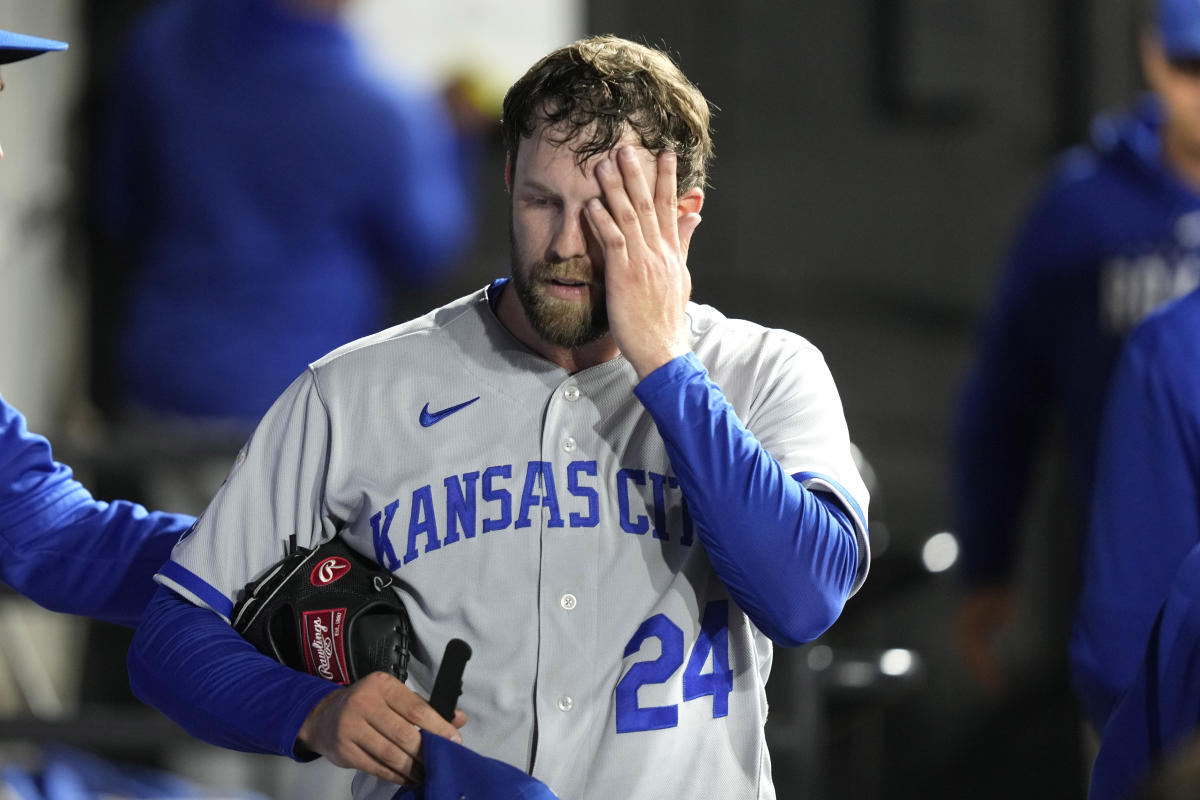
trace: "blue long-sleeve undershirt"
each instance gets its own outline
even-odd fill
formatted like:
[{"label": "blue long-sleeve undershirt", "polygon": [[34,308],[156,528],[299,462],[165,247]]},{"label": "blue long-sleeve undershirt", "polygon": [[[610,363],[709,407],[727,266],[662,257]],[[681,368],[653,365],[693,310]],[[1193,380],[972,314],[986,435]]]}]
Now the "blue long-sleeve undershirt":
[{"label": "blue long-sleeve undershirt", "polygon": [[160,710],[197,738],[219,746],[242,751],[283,755],[304,761],[314,757],[311,753],[294,751],[299,730],[310,712],[323,697],[340,687],[334,683],[290,669],[259,653],[216,613],[194,605],[164,586],[158,588],[136,633],[126,660],[132,688],[136,696]]},{"label": "blue long-sleeve undershirt", "polygon": [[809,491],[770,456],[737,415],[696,355],[690,353],[667,363],[646,377],[634,391],[655,421],[699,535],[718,574],[755,625],[779,645],[796,645],[815,639],[835,621],[849,595],[858,570],[859,551],[852,523],[836,500],[822,493]]}]

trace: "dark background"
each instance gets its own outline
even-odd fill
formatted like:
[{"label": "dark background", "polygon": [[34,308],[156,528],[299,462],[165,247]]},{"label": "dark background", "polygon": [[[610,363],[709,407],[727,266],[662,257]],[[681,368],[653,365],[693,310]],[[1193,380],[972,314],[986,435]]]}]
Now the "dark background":
[{"label": "dark background", "polygon": [[[1004,697],[986,696],[968,680],[953,649],[953,618],[961,591],[954,570],[931,575],[918,566],[920,549],[931,535],[949,529],[947,451],[956,394],[1010,234],[1055,151],[1084,138],[1094,112],[1126,103],[1140,87],[1134,47],[1139,23],[1133,0],[844,0],[828,2],[594,0],[587,11],[588,33],[611,32],[668,49],[715,105],[716,155],[703,219],[690,251],[696,300],[716,305],[727,314],[797,331],[822,349],[839,386],[852,436],[876,474],[871,511],[875,561],[866,586],[823,640],[839,663],[873,659],[886,648],[911,648],[919,662],[909,677],[848,687],[809,667],[813,647],[777,651],[769,732],[780,798],[1082,797],[1084,773],[1079,718],[1063,676],[1062,651],[1074,546],[1056,500],[1059,490],[1053,452],[1047,455],[1021,561],[1022,617],[1002,648],[1014,682]],[[479,167],[483,224],[472,252],[446,285],[398,300],[396,314],[406,316],[475,288],[508,268],[501,152],[493,142]],[[83,36],[91,42],[91,83],[81,110],[80,159],[87,165],[91,116],[128,21],[145,0],[86,3]],[[101,348],[120,284],[93,280],[93,344]]]}]

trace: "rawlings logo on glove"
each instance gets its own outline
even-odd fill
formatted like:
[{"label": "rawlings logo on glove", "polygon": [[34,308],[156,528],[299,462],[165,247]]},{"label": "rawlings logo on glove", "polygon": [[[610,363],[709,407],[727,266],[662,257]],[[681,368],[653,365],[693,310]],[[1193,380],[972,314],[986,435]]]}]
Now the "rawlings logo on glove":
[{"label": "rawlings logo on glove", "polygon": [[341,577],[350,566],[347,560],[337,556],[323,559],[313,570],[310,579],[314,586],[326,586]]},{"label": "rawlings logo on glove", "polygon": [[233,627],[262,653],[293,668],[346,686],[373,671],[386,671],[402,681],[406,679],[411,629],[409,618],[392,585],[393,576],[349,547],[339,536],[315,549],[294,552],[246,587],[232,618]]}]

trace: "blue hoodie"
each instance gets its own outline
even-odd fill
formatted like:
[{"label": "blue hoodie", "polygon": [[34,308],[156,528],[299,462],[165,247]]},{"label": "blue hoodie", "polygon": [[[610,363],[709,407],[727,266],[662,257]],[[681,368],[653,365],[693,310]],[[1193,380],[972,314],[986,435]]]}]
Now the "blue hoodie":
[{"label": "blue hoodie", "polygon": [[[1084,548],[1082,589],[1071,641],[1071,664],[1089,716],[1100,731],[1120,695],[1133,681],[1156,615],[1166,600],[1179,566],[1200,541],[1200,290],[1157,311],[1130,335],[1114,375],[1100,442],[1091,528]],[[1174,691],[1164,694],[1164,707],[1179,700]],[[1200,691],[1200,675],[1193,677]]]},{"label": "blue hoodie", "polygon": [[954,434],[952,483],[956,529],[962,540],[965,578],[971,586],[1005,582],[1011,574],[1017,528],[1035,464],[1052,419],[1061,417],[1078,520],[1086,524],[1088,503],[1092,490],[1096,444],[1107,385],[1124,336],[1144,315],[1168,299],[1190,291],[1200,280],[1200,193],[1184,184],[1162,161],[1159,134],[1162,114],[1155,99],[1145,98],[1130,115],[1100,117],[1094,125],[1092,141],[1061,156],[1012,245],[994,302],[981,329],[977,356],[962,393]]},{"label": "blue hoodie", "polygon": [[159,414],[224,419],[252,425],[307,364],[341,345],[386,326],[393,292],[429,283],[469,239],[472,218],[461,145],[437,97],[385,84],[370,74],[349,34],[340,25],[283,11],[281,0],[164,0],[137,24],[112,87],[99,161],[99,214],[107,234],[131,248],[136,261],[120,341],[121,385],[127,404]]}]

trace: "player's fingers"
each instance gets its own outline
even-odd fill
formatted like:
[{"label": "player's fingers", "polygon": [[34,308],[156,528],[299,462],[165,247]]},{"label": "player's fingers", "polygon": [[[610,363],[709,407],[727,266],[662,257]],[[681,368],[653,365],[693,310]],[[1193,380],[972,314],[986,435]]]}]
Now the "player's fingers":
[{"label": "player's fingers", "polygon": [[611,270],[628,259],[627,241],[624,234],[608,208],[596,197],[585,203],[585,215],[594,237],[604,251],[607,270]]},{"label": "player's fingers", "polygon": [[395,747],[383,737],[369,737],[363,741],[356,743],[347,752],[349,764],[341,765],[361,770],[401,785],[413,785],[422,781],[424,776],[423,768],[420,763],[407,754]]},{"label": "player's fingers", "polygon": [[397,759],[401,757],[409,761],[422,762],[421,735],[420,730],[412,723],[387,708],[366,720],[369,729],[359,736],[360,743],[372,742],[371,750],[381,758]]},{"label": "player's fingers", "polygon": [[621,159],[615,156],[611,158],[605,158],[598,162],[595,170],[602,192],[604,204],[623,240],[618,248],[636,252],[643,247],[645,239],[642,229],[642,222],[629,194],[620,168],[616,162]]},{"label": "player's fingers", "polygon": [[[387,679],[384,696],[387,707],[390,713],[379,719],[379,724],[386,726],[390,730],[397,726],[397,735],[406,742],[411,740],[409,735],[397,718],[406,721],[409,730],[422,729],[460,743],[462,739],[454,724],[444,719],[426,700],[410,690],[402,683],[386,673],[377,673],[381,679]],[[419,732],[416,740],[419,745]]]},{"label": "player's fingers", "polygon": [[654,201],[661,238],[670,244],[679,241],[682,247],[682,231],[679,224],[677,212],[678,201],[677,184],[677,157],[673,150],[667,150],[659,154],[656,160],[656,176],[654,186]]},{"label": "player's fingers", "polygon": [[351,742],[363,747],[365,742],[382,738],[404,752],[411,759],[418,759],[420,751],[420,731],[394,707],[393,695],[405,693],[416,696],[393,676],[379,672],[372,673],[356,682],[345,694],[336,724],[335,739],[338,743]]},{"label": "player's fingers", "polygon": [[360,702],[356,701],[354,691],[344,690],[335,703],[327,708],[329,714],[321,724],[322,734],[307,744],[338,767],[362,770],[394,782],[410,782],[420,777],[419,763],[414,754],[419,755],[419,733],[409,726],[418,741],[407,750],[379,731],[373,723],[363,715]]},{"label": "player's fingers", "polygon": [[657,183],[655,171],[649,171],[645,169],[637,149],[627,145],[619,148],[616,157],[622,181],[622,186],[636,215],[638,225],[643,239],[651,245],[659,241],[661,234],[660,212],[653,190]]}]

